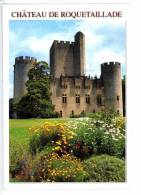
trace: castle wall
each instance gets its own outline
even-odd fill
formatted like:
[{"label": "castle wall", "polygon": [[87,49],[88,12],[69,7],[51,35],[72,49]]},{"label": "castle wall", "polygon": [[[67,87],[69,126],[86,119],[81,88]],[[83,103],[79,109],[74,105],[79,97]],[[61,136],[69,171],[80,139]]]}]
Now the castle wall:
[{"label": "castle wall", "polygon": [[[73,114],[71,113],[78,115],[84,111],[85,112],[93,112],[100,111],[105,108],[102,106],[98,106],[97,103],[97,94],[102,95],[102,91],[100,88],[98,89],[97,90],[93,79],[89,79],[85,77],[75,78],[69,78],[65,77],[67,78],[57,79],[54,78],[51,83],[52,101],[55,106],[55,109],[59,114],[62,110],[62,116],[64,117],[68,117]],[[67,102],[65,103],[62,102],[62,98],[63,94],[66,94],[67,96]],[[76,103],[76,95],[80,95],[80,103]],[[90,97],[90,103],[86,103],[86,95],[89,95]]]},{"label": "castle wall", "polygon": [[14,73],[14,98],[19,98],[26,94],[26,88],[25,84],[28,79],[28,73],[30,69],[31,69],[33,65],[36,61],[36,59],[31,57],[26,56],[25,58],[22,56],[15,58]]}]

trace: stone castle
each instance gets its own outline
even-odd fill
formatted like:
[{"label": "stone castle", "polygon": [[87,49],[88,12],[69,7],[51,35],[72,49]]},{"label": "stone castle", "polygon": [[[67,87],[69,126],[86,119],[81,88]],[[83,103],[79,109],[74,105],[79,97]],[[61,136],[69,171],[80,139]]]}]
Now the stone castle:
[{"label": "stone castle", "polygon": [[[85,76],[85,35],[81,32],[77,32],[74,39],[74,42],[64,41],[58,41],[54,40],[50,49],[50,69],[51,87],[52,97],[51,95],[52,102],[55,106],[55,110],[63,117],[68,117],[72,115],[78,115],[85,112],[110,111],[114,111],[122,115],[123,114],[122,95],[122,87],[121,70],[121,66],[119,62],[113,62],[105,63],[101,64],[101,73],[100,78],[88,76]],[[18,98],[22,96],[26,93],[26,88],[25,83],[28,79],[27,73],[32,67],[37,60],[34,58],[26,56],[27,57],[20,56],[15,59],[14,72],[14,98]]]}]

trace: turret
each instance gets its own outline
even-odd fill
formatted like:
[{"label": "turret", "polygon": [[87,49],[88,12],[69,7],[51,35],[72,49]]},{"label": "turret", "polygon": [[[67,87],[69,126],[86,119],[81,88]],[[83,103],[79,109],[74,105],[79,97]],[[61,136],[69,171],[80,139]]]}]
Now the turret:
[{"label": "turret", "polygon": [[14,98],[19,98],[26,94],[26,88],[25,84],[28,79],[28,73],[30,69],[31,69],[33,65],[37,60],[35,58],[27,56],[24,57],[23,56],[17,57],[15,58],[14,71]]},{"label": "turret", "polygon": [[122,115],[123,114],[122,97],[122,88],[121,71],[121,67],[120,63],[116,62],[108,62],[110,63],[105,63],[101,64],[101,77],[103,84],[103,90],[104,100],[105,110],[108,111],[113,111],[118,113]]}]

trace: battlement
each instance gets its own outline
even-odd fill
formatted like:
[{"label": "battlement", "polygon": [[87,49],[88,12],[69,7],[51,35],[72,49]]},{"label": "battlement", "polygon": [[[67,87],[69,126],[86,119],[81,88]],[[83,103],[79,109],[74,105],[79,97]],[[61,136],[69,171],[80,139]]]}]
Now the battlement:
[{"label": "battlement", "polygon": [[52,45],[66,46],[69,46],[74,45],[74,42],[69,41],[65,41],[59,40],[61,41],[57,40],[54,40]]},{"label": "battlement", "polygon": [[106,62],[101,64],[102,67],[109,66],[120,66],[120,63],[118,62]]},{"label": "battlement", "polygon": [[33,62],[31,63],[37,62],[37,59],[33,57],[27,56],[18,56],[20,57],[16,57],[15,60],[15,64],[20,63],[27,62],[25,63],[30,62],[30,63]]}]

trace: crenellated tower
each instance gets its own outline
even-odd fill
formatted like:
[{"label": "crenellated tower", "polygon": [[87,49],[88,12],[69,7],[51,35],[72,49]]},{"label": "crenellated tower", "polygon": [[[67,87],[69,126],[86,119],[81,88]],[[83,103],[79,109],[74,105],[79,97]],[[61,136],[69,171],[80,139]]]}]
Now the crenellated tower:
[{"label": "crenellated tower", "polygon": [[108,111],[114,111],[120,113],[121,115],[123,114],[122,91],[122,87],[121,70],[121,66],[119,62],[108,62],[110,63],[105,63],[101,64],[101,77],[103,84],[103,90],[104,100],[105,110]]},{"label": "crenellated tower", "polygon": [[32,68],[33,64],[37,61],[36,58],[31,57],[27,56],[24,57],[22,56],[18,57],[15,58],[14,71],[14,98],[19,98],[26,94],[26,88],[25,84],[28,79],[28,73],[31,68]]},{"label": "crenellated tower", "polygon": [[50,49],[50,70],[51,76],[52,74],[55,78],[59,78],[62,75],[69,76],[73,76],[74,74],[74,58],[73,54],[74,48],[74,42],[64,41],[60,41],[54,40],[52,45]]},{"label": "crenellated tower", "polygon": [[84,75],[85,54],[85,38],[83,33],[81,32],[77,32],[75,36],[75,40],[74,42],[64,41],[54,41],[50,49],[50,72],[55,78],[59,78],[61,75],[66,76],[80,76]]}]

